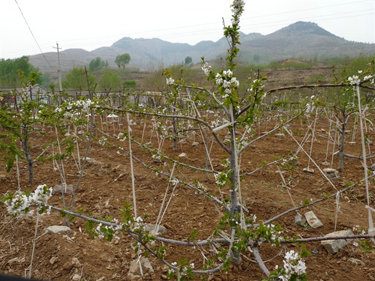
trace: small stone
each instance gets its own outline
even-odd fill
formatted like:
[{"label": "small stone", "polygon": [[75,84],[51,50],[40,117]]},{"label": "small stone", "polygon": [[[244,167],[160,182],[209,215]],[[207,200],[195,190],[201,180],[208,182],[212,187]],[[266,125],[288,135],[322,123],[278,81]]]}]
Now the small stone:
[{"label": "small stone", "polygon": [[285,134],[281,133],[276,133],[275,136],[279,138],[285,138]]},{"label": "small stone", "polygon": [[328,161],[324,161],[323,163],[322,161],[322,165],[327,166],[331,165],[330,164]]},{"label": "small stone", "polygon": [[81,280],[81,276],[78,274],[74,274],[72,278],[72,281],[80,281]]},{"label": "small stone", "polygon": [[69,262],[68,262],[64,263],[65,264],[61,267],[65,270],[71,271],[69,270],[74,266]]},{"label": "small stone", "polygon": [[61,184],[57,185],[56,184],[53,188],[52,194],[55,194],[64,192],[64,194],[71,194],[73,191],[73,185],[65,185],[65,186]]},{"label": "small stone", "polygon": [[167,275],[163,274],[161,276],[162,281],[163,280],[168,280],[168,279]]},{"label": "small stone", "polygon": [[299,213],[298,212],[295,216],[295,223],[303,227],[305,226],[307,222],[304,216],[303,216]]},{"label": "small stone", "polygon": [[333,179],[339,178],[338,177],[338,171],[336,169],[330,168],[324,168],[323,171],[327,176]]},{"label": "small stone", "polygon": [[317,228],[323,226],[323,224],[317,217],[314,213],[313,211],[310,211],[304,214],[304,215],[306,219],[308,224],[313,228]]},{"label": "small stone", "polygon": [[365,263],[361,260],[354,258],[350,258],[347,260],[357,266],[365,266]]},{"label": "small stone", "polygon": [[177,156],[180,158],[186,158],[187,157],[186,153],[182,153]]},{"label": "small stone", "polygon": [[67,234],[72,232],[70,228],[66,226],[62,226],[57,225],[53,226],[49,226],[45,231],[48,233],[53,234]]},{"label": "small stone", "polygon": [[54,264],[58,261],[58,257],[52,257],[49,261],[49,262],[52,266]]},{"label": "small stone", "polygon": [[14,263],[23,263],[25,260],[24,256],[23,258],[16,257],[11,259],[7,262],[7,264],[12,265]]},{"label": "small stone", "polygon": [[79,260],[77,259],[79,258],[73,257],[72,260],[72,265],[76,267],[81,267],[82,266]]},{"label": "small stone", "polygon": [[314,169],[310,168],[311,167],[307,167],[303,169],[303,173],[304,172],[312,174],[314,173]]},{"label": "small stone", "polygon": [[193,142],[192,145],[194,147],[198,146],[199,144],[199,142]]},{"label": "small stone", "polygon": [[163,265],[161,269],[163,273],[168,273],[169,269],[170,268],[166,265]]},{"label": "small stone", "polygon": [[154,270],[150,262],[147,258],[141,257],[139,258],[137,258],[131,262],[127,276],[129,280],[139,280],[141,277],[140,268],[140,264],[141,262],[143,274],[150,273],[154,273]]},{"label": "small stone", "polygon": [[156,231],[156,225],[154,224],[145,224],[144,229],[145,231],[149,231],[151,235],[156,235],[165,233],[167,230],[163,225],[159,225],[158,228],[157,234]]},{"label": "small stone", "polygon": [[86,157],[86,162],[89,164],[98,165],[102,165],[102,162],[101,162],[97,160],[92,158]]},{"label": "small stone", "polygon": [[[321,241],[321,245],[326,249],[328,253],[336,253],[347,245],[350,241],[350,239],[341,239],[337,240],[329,240]],[[325,237],[331,237],[348,236],[352,236],[353,234],[354,233],[350,230],[340,230],[342,231],[338,231],[330,233],[324,236]]]}]

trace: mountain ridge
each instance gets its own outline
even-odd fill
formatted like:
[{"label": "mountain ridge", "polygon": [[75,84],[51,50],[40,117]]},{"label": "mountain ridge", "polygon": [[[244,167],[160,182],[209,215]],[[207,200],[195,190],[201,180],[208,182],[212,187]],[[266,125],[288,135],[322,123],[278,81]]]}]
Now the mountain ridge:
[{"label": "mountain ridge", "polygon": [[[312,59],[342,56],[375,55],[375,44],[352,42],[339,37],[322,28],[317,23],[298,21],[267,35],[263,35],[259,33],[240,33],[240,54],[238,58],[239,62],[246,63],[265,64],[275,60],[280,60],[294,57],[306,59]],[[154,70],[174,64],[182,63],[187,56],[191,57],[194,63],[198,63],[203,55],[208,60],[212,60],[225,57],[228,46],[227,40],[223,37],[216,41],[205,40],[192,45],[185,43],[173,43],[157,38],[137,38],[123,37],[115,42],[110,46],[97,48],[91,51],[78,48],[68,49],[61,52],[62,71],[68,71],[75,66],[88,65],[91,60],[97,57],[107,60],[110,66],[115,66],[114,60],[116,56],[125,53],[129,53],[131,57],[130,66],[136,67],[142,70]],[[48,66],[41,54],[30,56],[30,62],[44,72],[51,72],[56,71],[57,59],[56,53],[44,53],[49,62]]]}]

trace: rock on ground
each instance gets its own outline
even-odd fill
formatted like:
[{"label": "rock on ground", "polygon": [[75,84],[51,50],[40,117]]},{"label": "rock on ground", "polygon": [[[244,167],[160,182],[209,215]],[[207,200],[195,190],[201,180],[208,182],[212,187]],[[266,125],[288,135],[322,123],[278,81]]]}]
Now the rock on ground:
[{"label": "rock on ground", "polygon": [[73,191],[73,185],[68,185],[64,186],[61,184],[57,184],[59,185],[55,185],[53,188],[52,194],[56,194],[59,193],[64,192],[64,194],[71,194]]},{"label": "rock on ground", "polygon": [[129,280],[142,280],[142,277],[140,271],[140,264],[141,262],[143,274],[149,274],[154,273],[154,270],[150,262],[147,258],[141,257],[139,259],[137,258],[131,262],[129,270],[127,276]]},{"label": "rock on ground", "polygon": [[72,232],[70,228],[66,226],[62,226],[56,225],[54,226],[50,226],[44,230],[48,233],[53,234],[65,234],[70,233]]},{"label": "rock on ground", "polygon": [[154,224],[145,224],[144,229],[145,231],[149,231],[151,235],[156,235],[165,233],[167,230],[163,225],[159,225],[157,233],[155,233],[156,231],[156,225]]},{"label": "rock on ground", "polygon": [[305,217],[308,224],[313,228],[317,228],[323,226],[323,224],[314,213],[313,211],[308,211],[310,212],[305,213]]},{"label": "rock on ground", "polygon": [[336,169],[330,168],[324,168],[323,171],[327,176],[333,179],[339,178],[338,177],[338,171]]},{"label": "rock on ground", "polygon": [[298,212],[295,216],[295,223],[301,226],[305,226],[306,224],[306,220],[304,216],[303,216],[299,213]]},{"label": "rock on ground", "polygon": [[[347,245],[350,241],[350,239],[342,239],[338,240],[329,240],[321,241],[321,245],[326,249],[328,253],[336,253]],[[350,230],[343,230],[339,231],[336,231],[328,234],[323,237],[333,237],[348,236],[352,236],[353,234],[354,233]]]}]

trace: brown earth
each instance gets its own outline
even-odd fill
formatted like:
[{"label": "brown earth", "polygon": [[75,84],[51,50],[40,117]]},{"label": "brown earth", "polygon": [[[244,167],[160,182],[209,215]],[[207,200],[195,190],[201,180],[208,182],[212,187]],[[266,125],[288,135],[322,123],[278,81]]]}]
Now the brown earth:
[{"label": "brown earth", "polygon": [[[33,267],[33,278],[48,280],[71,280],[75,274],[83,280],[129,280],[127,274],[131,262],[138,257],[131,248],[133,241],[127,234],[120,234],[120,239],[111,242],[90,238],[85,229],[85,221],[76,217],[71,223],[72,233],[66,235],[44,234],[45,228],[51,225],[64,225],[64,219],[56,212],[42,217],[38,230]],[[96,140],[89,149],[89,157],[95,159],[98,163],[88,164],[78,191],[75,210],[96,218],[112,216],[121,219],[120,212],[123,202],[132,203],[129,157],[112,146],[100,146]],[[357,240],[358,245],[352,242],[337,254],[329,254],[318,242],[306,243],[307,249],[313,253],[305,258],[309,280],[375,280],[375,252],[366,250],[365,240]],[[222,209],[184,185],[178,184],[162,224],[168,229],[164,237],[187,241],[194,228],[197,232],[197,239],[207,239],[213,232],[223,214]],[[256,214],[259,221],[263,221],[293,207],[290,199],[275,165],[271,165],[250,176],[242,178],[242,197],[249,214]],[[0,231],[0,273],[24,276],[30,262],[35,226],[35,216],[15,219],[6,213],[6,209],[2,207]],[[134,160],[138,214],[147,214],[146,222],[155,223],[168,182],[167,178],[158,176]],[[304,173],[303,168],[307,167],[308,158],[300,151],[299,164],[290,170],[283,170],[294,201],[298,205],[307,198],[318,199],[324,194],[334,193],[335,189],[322,177],[314,166],[315,174]],[[241,172],[249,172],[262,165],[263,161],[269,162],[296,151],[298,147],[289,136],[281,137],[270,135],[255,143],[242,155]],[[320,228],[302,227],[294,223],[294,213],[289,214],[274,222],[282,226],[284,234],[290,237],[309,237],[322,236],[334,230],[335,201],[331,199],[301,210],[302,214],[312,209],[325,225]],[[338,217],[337,230],[350,229],[357,225],[367,230],[367,215],[364,185],[360,184],[343,194],[340,200],[341,211]],[[178,145],[177,151],[173,151],[171,141],[165,140],[162,152],[176,159],[182,152],[187,154],[179,159],[195,166],[206,167],[206,157],[202,139],[198,133]],[[220,272],[210,276],[208,280],[262,280],[263,276],[251,253],[246,252],[241,266],[231,266],[229,272]],[[51,162],[36,162],[34,185],[27,185],[26,163],[21,163],[21,190],[32,190],[39,184],[55,185],[60,183],[58,171],[54,170]],[[169,262],[178,261],[182,256],[194,263],[196,268],[201,268],[203,256],[212,254],[212,249],[204,247],[167,246],[166,258]],[[345,159],[345,168],[333,182],[338,190],[350,182],[356,182],[364,177],[360,161],[355,159]],[[182,167],[176,167],[175,176],[187,182],[198,180],[212,193],[220,197],[212,175]],[[277,265],[282,265],[282,257],[286,250],[294,249],[298,251],[300,247],[294,244],[272,247],[264,243],[259,249],[270,271]],[[325,119],[319,118],[317,124],[317,135],[313,147],[312,156],[320,166],[325,159],[328,125]],[[0,173],[0,194],[17,191],[17,178],[14,168],[9,174]],[[148,256],[155,272],[144,276],[143,280],[163,280],[168,269],[157,258]],[[133,143],[134,155],[151,165],[168,172],[173,168],[169,161],[164,165],[153,162],[149,153]],[[68,184],[77,184],[78,171],[72,158],[64,162]],[[227,156],[223,149],[214,143],[211,153],[215,169],[222,170],[221,163]],[[38,155],[42,150],[41,144],[53,139],[54,131],[48,131],[46,137],[33,137],[32,155]],[[297,139],[301,140],[308,127],[300,120],[296,120],[290,127]],[[157,138],[148,118],[145,131],[144,142],[151,140],[153,147],[157,147]],[[138,141],[142,138],[143,126],[139,118],[135,117],[137,124],[132,133]],[[345,145],[348,153],[360,155],[360,142],[358,134],[355,145]],[[119,128],[104,124],[104,130],[115,136],[127,127]],[[272,129],[276,121],[268,121],[258,128],[258,133]],[[50,199],[51,205],[62,206],[61,195],[57,194]],[[128,142],[120,142],[107,136],[107,140],[128,149]],[[86,142],[82,141],[80,147],[81,157],[84,152]],[[228,187],[222,190],[224,198],[229,195]],[[309,142],[304,147],[308,152],[311,146]],[[337,168],[337,156],[332,167]],[[193,141],[199,142],[198,146],[192,146]]]}]

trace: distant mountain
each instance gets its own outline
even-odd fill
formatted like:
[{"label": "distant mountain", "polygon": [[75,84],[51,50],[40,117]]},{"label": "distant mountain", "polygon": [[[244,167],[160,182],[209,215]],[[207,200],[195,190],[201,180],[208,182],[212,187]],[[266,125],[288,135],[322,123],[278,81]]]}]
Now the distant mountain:
[{"label": "distant mountain", "polygon": [[[240,34],[241,39],[240,54],[238,60],[244,63],[255,63],[262,64],[293,57],[307,59],[343,56],[356,56],[360,54],[375,55],[375,44],[370,44],[347,41],[325,30],[314,23],[300,21],[283,28],[275,32],[265,36],[259,33]],[[114,67],[115,57],[120,54],[129,53],[131,57],[130,65],[147,70],[152,70],[183,62],[186,56],[192,57],[194,63],[198,63],[203,55],[208,60],[225,57],[228,44],[224,37],[217,41],[202,41],[193,46],[185,43],[172,43],[157,38],[149,39],[133,39],[125,36],[109,47],[102,47],[89,52],[82,49],[69,49],[61,52],[62,71],[67,71],[76,66],[87,65],[94,57],[100,57]],[[57,60],[57,53],[45,53],[50,65],[47,65],[42,55],[30,56],[30,62],[36,66],[43,72],[52,72],[56,70]]]},{"label": "distant mountain", "polygon": [[375,44],[370,44],[348,41],[333,34],[325,30],[314,23],[300,21],[283,28],[275,32],[257,39],[245,42],[241,46],[240,61],[245,62],[254,62],[254,58],[262,63],[268,63],[272,61],[285,59],[293,57],[307,59],[322,59],[332,57],[337,57],[348,56],[353,57],[361,54],[368,55],[375,55]]}]

